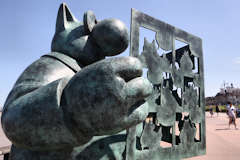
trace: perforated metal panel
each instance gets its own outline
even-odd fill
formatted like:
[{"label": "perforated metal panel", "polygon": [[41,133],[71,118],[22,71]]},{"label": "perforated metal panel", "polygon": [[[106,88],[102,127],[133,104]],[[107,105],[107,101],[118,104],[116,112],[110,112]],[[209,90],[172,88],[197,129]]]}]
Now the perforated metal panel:
[{"label": "perforated metal panel", "polygon": [[[149,105],[149,115],[147,120],[137,126],[130,128],[127,133],[126,152],[126,159],[129,160],[178,159],[206,154],[205,119],[204,84],[203,60],[202,49],[202,43],[201,39],[195,36],[175,27],[136,10],[132,8],[131,25],[131,33],[130,56],[138,57],[141,61],[143,65],[147,70],[147,77],[152,83],[154,87],[154,93],[147,101],[146,105]],[[155,32],[155,39],[150,43],[145,37],[143,48],[139,48],[139,44],[140,38],[139,33],[141,27]],[[175,42],[180,41],[187,44],[177,49]],[[158,48],[162,49],[164,53],[159,53]]]}]

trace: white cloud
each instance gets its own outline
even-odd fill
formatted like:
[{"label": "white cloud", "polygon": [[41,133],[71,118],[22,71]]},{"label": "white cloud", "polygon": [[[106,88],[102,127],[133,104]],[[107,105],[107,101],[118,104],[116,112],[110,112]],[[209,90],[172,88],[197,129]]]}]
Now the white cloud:
[{"label": "white cloud", "polygon": [[237,57],[233,60],[235,64],[240,64],[240,57]]}]

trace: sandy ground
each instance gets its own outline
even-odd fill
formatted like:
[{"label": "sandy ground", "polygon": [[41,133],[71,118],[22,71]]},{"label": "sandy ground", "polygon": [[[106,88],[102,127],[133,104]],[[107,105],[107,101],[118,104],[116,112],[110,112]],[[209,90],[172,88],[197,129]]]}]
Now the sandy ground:
[{"label": "sandy ground", "polygon": [[[209,113],[207,111],[206,116],[206,123],[207,149],[207,153],[206,155],[192,158],[184,159],[187,160],[239,160],[240,158],[240,118],[237,119],[237,124],[239,128],[238,130],[235,130],[233,125],[232,124],[231,129],[228,129],[228,119],[225,113],[221,113],[217,118],[216,114],[211,118]],[[10,145],[10,143],[6,137],[5,136],[0,125],[0,147]],[[0,160],[2,160],[2,158],[0,155]]]}]

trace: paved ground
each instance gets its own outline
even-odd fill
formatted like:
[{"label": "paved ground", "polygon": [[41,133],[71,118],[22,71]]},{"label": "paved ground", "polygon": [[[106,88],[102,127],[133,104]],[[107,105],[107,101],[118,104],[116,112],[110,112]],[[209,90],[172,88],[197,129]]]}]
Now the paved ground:
[{"label": "paved ground", "polygon": [[[206,155],[192,158],[185,160],[238,160],[240,159],[240,118],[237,119],[237,124],[239,128],[238,130],[235,130],[233,125],[232,127],[231,125],[231,129],[228,129],[228,119],[225,113],[221,113],[217,118],[216,114],[211,118],[209,113],[207,111],[206,116],[206,129],[207,135],[206,133],[207,139],[207,153]],[[10,144],[10,143],[4,135],[2,131],[0,125],[0,147],[5,146]],[[0,160],[2,160],[2,157],[0,157]]]},{"label": "paved ground", "polygon": [[222,113],[217,117],[216,113],[212,118],[211,118],[209,113],[207,111],[206,116],[206,136],[207,153],[206,155],[188,159],[185,160],[239,160],[240,158],[240,118],[237,119],[238,130],[235,130],[233,125],[232,124],[231,129],[228,129],[228,119],[226,113]]},{"label": "paved ground", "polygon": [[[2,130],[1,123],[0,124],[0,147],[10,146],[9,145],[11,144],[9,140],[7,139]],[[0,160],[3,160],[3,156],[0,156]],[[1,111],[0,113],[0,119],[1,117]]]}]

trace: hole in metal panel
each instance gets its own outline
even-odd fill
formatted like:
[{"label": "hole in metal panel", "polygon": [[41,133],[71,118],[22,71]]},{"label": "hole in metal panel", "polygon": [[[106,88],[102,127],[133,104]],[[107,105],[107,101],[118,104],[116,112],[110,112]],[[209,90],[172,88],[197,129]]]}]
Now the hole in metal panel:
[{"label": "hole in metal panel", "polygon": [[180,134],[182,127],[183,122],[182,124],[183,120],[182,122],[181,119],[180,120],[175,122],[175,134],[176,144],[177,146],[180,142],[181,144],[180,138]]},{"label": "hole in metal panel", "polygon": [[146,78],[147,80],[147,75],[148,69],[147,68],[143,68],[143,72],[142,77]]},{"label": "hole in metal panel", "polygon": [[178,71],[180,67],[178,63],[176,62],[175,61],[175,66]]},{"label": "hole in metal panel", "polygon": [[172,146],[172,144],[164,141],[160,141],[160,146],[163,148],[171,148]]},{"label": "hole in metal panel", "polygon": [[196,130],[195,141],[198,142],[200,141],[200,134],[201,136],[200,131],[200,124],[198,123],[195,124]]},{"label": "hole in metal panel", "polygon": [[189,44],[186,43],[175,39],[175,49],[177,49],[187,46]]},{"label": "hole in metal panel", "polygon": [[197,73],[198,75],[199,71],[199,64],[198,66],[199,62],[199,58],[198,57],[194,57],[194,64],[193,69],[193,73]]},{"label": "hole in metal panel", "polygon": [[164,50],[161,48],[159,46],[159,49],[157,45],[156,48],[157,46],[157,52],[159,56],[163,56],[163,54],[166,54],[173,51],[170,50],[168,51]]},{"label": "hole in metal panel", "polygon": [[167,148],[172,147],[172,128],[171,126],[165,127],[167,126],[162,126],[162,138],[160,142],[160,146],[163,148]]},{"label": "hole in metal panel", "polygon": [[183,105],[182,104],[182,93],[181,88],[177,88],[174,84],[173,86],[172,93],[177,102],[178,102],[179,106]]}]

